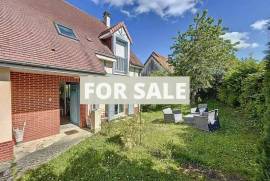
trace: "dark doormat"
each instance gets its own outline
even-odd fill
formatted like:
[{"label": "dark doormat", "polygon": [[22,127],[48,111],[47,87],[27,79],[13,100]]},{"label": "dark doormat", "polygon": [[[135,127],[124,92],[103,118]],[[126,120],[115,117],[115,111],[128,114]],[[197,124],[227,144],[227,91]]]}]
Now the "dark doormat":
[{"label": "dark doormat", "polygon": [[78,133],[80,131],[75,130],[72,130],[64,132],[66,135],[70,135]]}]

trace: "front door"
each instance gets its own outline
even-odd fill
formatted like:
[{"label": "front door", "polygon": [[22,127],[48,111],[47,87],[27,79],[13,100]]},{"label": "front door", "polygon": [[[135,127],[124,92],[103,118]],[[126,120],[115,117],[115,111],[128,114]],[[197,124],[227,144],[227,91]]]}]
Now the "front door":
[{"label": "front door", "polygon": [[71,84],[70,87],[70,121],[74,124],[79,125],[80,121],[80,101],[79,84]]}]

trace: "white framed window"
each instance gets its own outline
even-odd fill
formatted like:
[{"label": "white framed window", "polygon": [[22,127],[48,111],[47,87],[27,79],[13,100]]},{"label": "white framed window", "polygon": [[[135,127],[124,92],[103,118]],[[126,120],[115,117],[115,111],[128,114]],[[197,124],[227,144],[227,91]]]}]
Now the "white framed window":
[{"label": "white framed window", "polygon": [[116,43],[116,51],[115,55],[118,57],[125,58],[127,57],[127,52],[126,48],[127,50],[127,46],[125,42],[117,40]]},{"label": "white framed window", "polygon": [[124,105],[122,104],[115,104],[114,107],[114,114],[117,115],[124,112]]},{"label": "white framed window", "polygon": [[115,47],[115,53],[117,60],[114,64],[114,71],[117,73],[124,73],[124,74],[128,73],[128,42],[125,41],[118,38],[116,38]]}]

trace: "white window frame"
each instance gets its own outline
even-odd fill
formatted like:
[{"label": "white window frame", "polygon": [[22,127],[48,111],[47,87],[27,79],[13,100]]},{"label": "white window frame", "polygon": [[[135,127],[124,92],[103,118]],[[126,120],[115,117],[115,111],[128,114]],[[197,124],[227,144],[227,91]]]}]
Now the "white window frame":
[{"label": "white window frame", "polygon": [[[117,114],[115,114],[116,113],[114,109],[114,111],[114,115],[118,115],[124,113],[125,112],[124,107],[124,104],[118,104],[114,104],[115,107],[117,105]],[[123,106],[123,110],[124,111],[120,112],[120,105],[122,105]]]}]

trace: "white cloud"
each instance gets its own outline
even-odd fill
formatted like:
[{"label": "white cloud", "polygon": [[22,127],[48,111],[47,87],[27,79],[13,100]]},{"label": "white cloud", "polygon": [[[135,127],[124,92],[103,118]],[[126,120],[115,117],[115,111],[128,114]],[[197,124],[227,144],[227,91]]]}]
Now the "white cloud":
[{"label": "white cloud", "polygon": [[130,13],[129,11],[123,9],[119,11],[122,11],[120,12],[126,15],[127,17],[131,18],[135,17],[135,15]]},{"label": "white cloud", "polygon": [[270,19],[262,19],[264,20],[259,20],[255,22],[251,25],[252,28],[256,30],[261,30],[266,29],[268,24],[270,23]]},{"label": "white cloud", "polygon": [[132,5],[133,4],[133,0],[94,0],[94,1],[106,3],[110,4],[114,6],[119,6],[117,7],[127,5]]},{"label": "white cloud", "polygon": [[259,46],[259,44],[258,44],[254,42],[255,43],[250,43],[249,41],[250,37],[249,39],[249,34],[246,32],[227,32],[229,33],[225,33],[222,37],[223,38],[226,40],[230,40],[233,44],[238,42],[239,44],[236,45],[235,48],[240,49],[251,48],[255,48]]},{"label": "white cloud", "polygon": [[[95,4],[102,3],[109,4],[113,6],[119,7],[130,6],[131,10],[137,14],[147,13],[150,12],[154,12],[162,17],[179,16],[183,15],[185,12],[189,11],[193,13],[194,13],[198,10],[195,7],[197,3],[197,1],[193,0],[92,0]],[[130,11],[129,14],[131,14]]]},{"label": "white cloud", "polygon": [[251,46],[253,48],[259,47],[259,44],[257,43],[252,43]]},{"label": "white cloud", "polygon": [[196,8],[192,8],[191,11],[192,14],[196,14],[198,11],[198,9]]}]

